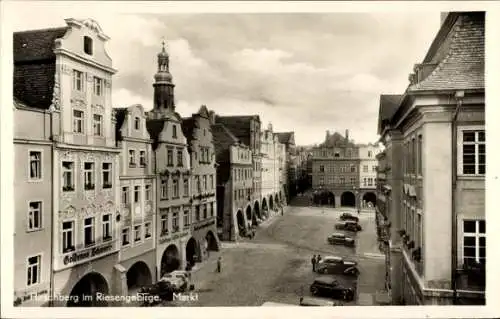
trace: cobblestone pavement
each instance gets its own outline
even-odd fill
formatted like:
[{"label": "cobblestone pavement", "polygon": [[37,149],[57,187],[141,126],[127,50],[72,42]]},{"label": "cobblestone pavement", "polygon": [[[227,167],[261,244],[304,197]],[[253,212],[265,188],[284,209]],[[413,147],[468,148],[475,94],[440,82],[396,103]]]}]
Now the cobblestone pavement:
[{"label": "cobblestone pavement", "polygon": [[[297,304],[301,295],[310,296],[309,286],[317,275],[312,272],[310,261],[313,254],[344,256],[358,260],[361,273],[358,279],[358,300],[345,305],[372,305],[376,291],[384,287],[384,260],[377,248],[374,213],[360,213],[360,222],[364,230],[357,234],[358,244],[356,249],[329,245],[325,238],[334,231],[334,225],[340,214],[349,209],[333,209],[313,207],[288,207],[284,216],[278,216],[264,222],[258,229],[254,239],[235,243],[224,243],[221,252],[211,255],[209,260],[193,273],[192,277],[198,301],[177,302],[177,306],[258,306],[267,301]],[[222,256],[222,273],[216,273],[216,259]]]}]

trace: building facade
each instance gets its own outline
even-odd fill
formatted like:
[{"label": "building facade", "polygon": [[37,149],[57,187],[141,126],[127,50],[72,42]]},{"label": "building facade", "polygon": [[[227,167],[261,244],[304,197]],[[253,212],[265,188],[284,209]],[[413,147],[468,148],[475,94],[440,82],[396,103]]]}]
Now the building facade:
[{"label": "building facade", "polygon": [[382,150],[378,144],[370,144],[358,144],[359,154],[359,165],[358,169],[359,175],[359,183],[358,187],[360,192],[364,194],[360,201],[361,208],[374,208],[376,204],[376,198],[377,168],[378,162],[376,156]]},{"label": "building facade", "polygon": [[298,162],[296,158],[296,149],[295,145],[294,132],[280,132],[276,133],[279,142],[285,146],[286,161],[286,187],[283,201],[288,204],[292,198],[296,196],[297,192],[298,168]]},{"label": "building facade", "polygon": [[187,140],[182,131],[182,117],[175,111],[174,86],[169,69],[169,56],[163,45],[162,51],[158,54],[158,70],[154,77],[154,109],[148,113],[147,128],[153,141],[153,159],[155,167],[157,197],[156,206],[158,210],[158,218],[156,230],[156,260],[157,278],[161,278],[166,273],[179,269],[185,269],[188,260],[194,261],[196,253],[196,241],[192,238],[190,226],[192,220],[190,184],[191,174],[189,153],[187,147]]},{"label": "building facade", "polygon": [[259,205],[258,201],[253,201],[251,195],[253,191],[253,162],[252,153],[249,147],[239,141],[228,128],[221,124],[213,124],[212,129],[216,151],[216,158],[218,166],[217,175],[217,201],[218,205],[217,218],[219,233],[221,239],[229,241],[234,241],[245,235],[246,231],[250,228],[252,223],[257,221],[256,214],[252,214],[252,208]]},{"label": "building facade", "polygon": [[156,281],[156,198],[156,178],[154,174],[154,169],[152,151],[152,142],[146,127],[146,114],[142,105],[133,105],[127,108],[115,108],[117,146],[121,149],[119,167],[121,200],[120,205],[121,219],[119,265],[115,266],[121,277],[121,295],[136,293],[138,288]]},{"label": "building facade", "polygon": [[43,299],[50,295],[52,264],[50,248],[52,243],[52,145],[50,127],[50,111],[44,108],[31,107],[14,98],[14,162],[16,166],[14,173],[14,202],[15,206],[14,233],[14,305],[19,306],[48,306],[48,301]]},{"label": "building facade", "polygon": [[241,116],[216,116],[215,118],[215,123],[224,125],[239,142],[240,143],[248,146],[252,153],[252,161],[253,169],[252,176],[253,180],[252,185],[252,192],[248,195],[251,199],[247,199],[252,202],[251,209],[247,219],[255,224],[258,221],[256,216],[261,215],[262,197],[262,159],[260,142],[261,144],[261,123],[259,115]]},{"label": "building facade", "polygon": [[188,142],[188,149],[190,156],[190,164],[192,176],[191,183],[192,205],[190,210],[194,213],[191,215],[192,221],[188,221],[195,247],[194,254],[188,260],[192,265],[196,262],[202,261],[208,258],[210,251],[218,251],[220,246],[217,234],[217,226],[216,222],[217,212],[216,189],[216,159],[211,126],[214,120],[212,112],[211,114],[204,104],[192,117],[183,119],[182,128]]},{"label": "building facade", "polygon": [[445,15],[440,29],[422,63],[416,65],[410,77],[410,84],[405,94],[395,103],[392,112],[383,109],[381,104],[379,127],[381,139],[386,147],[387,161],[391,173],[386,175],[391,191],[391,201],[389,227],[390,238],[391,288],[393,303],[420,305],[484,304],[486,230],[484,196],[485,157],[484,90],[484,12],[459,12]]},{"label": "building facade", "polygon": [[[279,159],[279,155],[278,151],[279,147],[279,142],[277,137],[273,132],[272,124],[269,124],[266,130],[261,131],[261,140],[260,147],[261,145],[262,165],[261,173],[262,187],[262,202],[261,200],[262,215],[266,216],[270,213],[276,212],[281,205],[280,196],[281,189],[279,180],[280,174]],[[256,210],[257,218],[263,219],[262,217]]]}]

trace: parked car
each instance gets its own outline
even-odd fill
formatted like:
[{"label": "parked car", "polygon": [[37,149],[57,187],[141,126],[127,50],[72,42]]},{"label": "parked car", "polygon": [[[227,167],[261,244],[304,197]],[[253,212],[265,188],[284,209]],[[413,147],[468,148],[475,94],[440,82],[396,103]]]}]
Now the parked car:
[{"label": "parked car", "polygon": [[[159,281],[159,282],[149,285],[141,287],[139,291],[144,297],[142,306],[152,306],[162,301],[172,301],[173,297],[174,289],[170,283],[166,281]],[[159,298],[149,298],[155,296]]]},{"label": "parked car", "polygon": [[339,233],[334,233],[327,238],[328,243],[334,245],[344,245],[350,247],[354,247],[355,245],[355,239],[347,236],[345,234]]},{"label": "parked car", "polygon": [[322,262],[317,265],[316,272],[324,274],[344,275],[357,277],[360,273],[356,261],[347,260],[340,257],[335,258],[331,258],[326,260],[328,262]]},{"label": "parked car", "polygon": [[343,221],[345,222],[340,222],[335,224],[335,229],[340,230],[345,230],[354,232],[361,231],[362,229],[361,225],[354,221]]},{"label": "parked car", "polygon": [[190,290],[194,289],[193,284],[188,287],[189,285],[190,281],[190,276],[189,272],[180,270],[176,270],[165,275],[159,280],[170,283],[175,291],[179,291],[183,292],[188,290],[189,287]]},{"label": "parked car", "polygon": [[334,278],[330,276],[321,276],[316,278],[309,288],[313,296],[320,296],[329,297],[335,299],[339,299],[347,301],[352,301],[355,297],[355,289],[352,287],[347,287],[339,282]]},{"label": "parked car", "polygon": [[353,215],[350,213],[343,213],[340,217],[341,220],[346,221],[350,220],[352,221],[359,222],[359,218],[358,217]]}]

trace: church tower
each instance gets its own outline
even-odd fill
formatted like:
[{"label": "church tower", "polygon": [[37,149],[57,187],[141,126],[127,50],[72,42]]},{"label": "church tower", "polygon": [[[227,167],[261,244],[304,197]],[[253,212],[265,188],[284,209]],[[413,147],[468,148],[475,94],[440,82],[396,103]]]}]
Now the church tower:
[{"label": "church tower", "polygon": [[174,93],[174,85],[172,82],[172,76],[169,71],[169,56],[165,48],[165,43],[163,40],[162,45],[162,51],[158,55],[158,70],[154,77],[155,81],[153,85],[154,89],[154,107],[153,111],[161,113],[167,112],[167,110],[171,112],[175,112]]}]

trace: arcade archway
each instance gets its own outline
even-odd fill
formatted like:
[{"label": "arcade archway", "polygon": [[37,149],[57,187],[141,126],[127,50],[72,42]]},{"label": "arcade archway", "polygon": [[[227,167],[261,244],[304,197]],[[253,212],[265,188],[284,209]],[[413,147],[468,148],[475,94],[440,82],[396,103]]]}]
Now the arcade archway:
[{"label": "arcade archway", "polygon": [[97,298],[97,294],[100,293],[107,295],[109,292],[109,288],[105,278],[100,274],[96,272],[91,272],[81,278],[73,288],[70,294],[70,299],[67,303],[67,307],[107,307],[107,301],[100,300],[103,298]]},{"label": "arcade archway", "polygon": [[205,238],[207,244],[206,249],[207,247],[207,251],[219,251],[219,248],[217,240],[215,236],[211,230],[209,230],[206,235]]},{"label": "arcade archway", "polygon": [[348,191],[341,194],[341,206],[355,207],[356,205],[356,199],[354,193]]},{"label": "arcade archway", "polygon": [[133,266],[129,268],[126,275],[127,279],[127,284],[129,292],[130,293],[144,286],[148,285],[152,283],[152,276],[149,268],[146,263],[141,261],[137,261]]},{"label": "arcade archway", "polygon": [[188,241],[186,245],[186,261],[188,265],[193,265],[199,260],[196,258],[197,254],[197,243],[196,241],[192,236]]},{"label": "arcade archway", "polygon": [[160,279],[165,274],[179,269],[181,265],[178,248],[173,244],[170,244],[165,250],[162,256],[161,262],[160,275]]},{"label": "arcade archway", "polygon": [[269,209],[268,207],[266,198],[264,197],[262,201],[262,210],[264,215],[267,215],[268,213],[268,209]]},{"label": "arcade archway", "polygon": [[376,195],[372,192],[368,192],[364,194],[362,200],[363,198],[363,202],[367,205],[365,206],[371,208],[375,207],[376,203]]},{"label": "arcade archway", "polygon": [[259,203],[257,200],[254,204],[254,213],[256,214],[254,214],[257,218],[262,219],[261,213],[260,212]]},{"label": "arcade archway", "polygon": [[332,192],[328,192],[327,197],[327,204],[331,206],[335,207],[335,196]]},{"label": "arcade archway", "polygon": [[252,210],[250,205],[249,204],[246,208],[246,213],[247,221],[252,221]]},{"label": "arcade archway", "polygon": [[275,194],[274,199],[274,201],[278,207],[280,206],[280,202],[279,201],[278,196],[279,195]]},{"label": "arcade archway", "polygon": [[241,230],[246,228],[245,221],[245,219],[242,211],[240,210],[238,210],[237,215],[236,213],[238,229],[241,231]]},{"label": "arcade archway", "polygon": [[273,197],[272,194],[269,198],[269,206],[271,210],[274,210],[274,204]]}]

